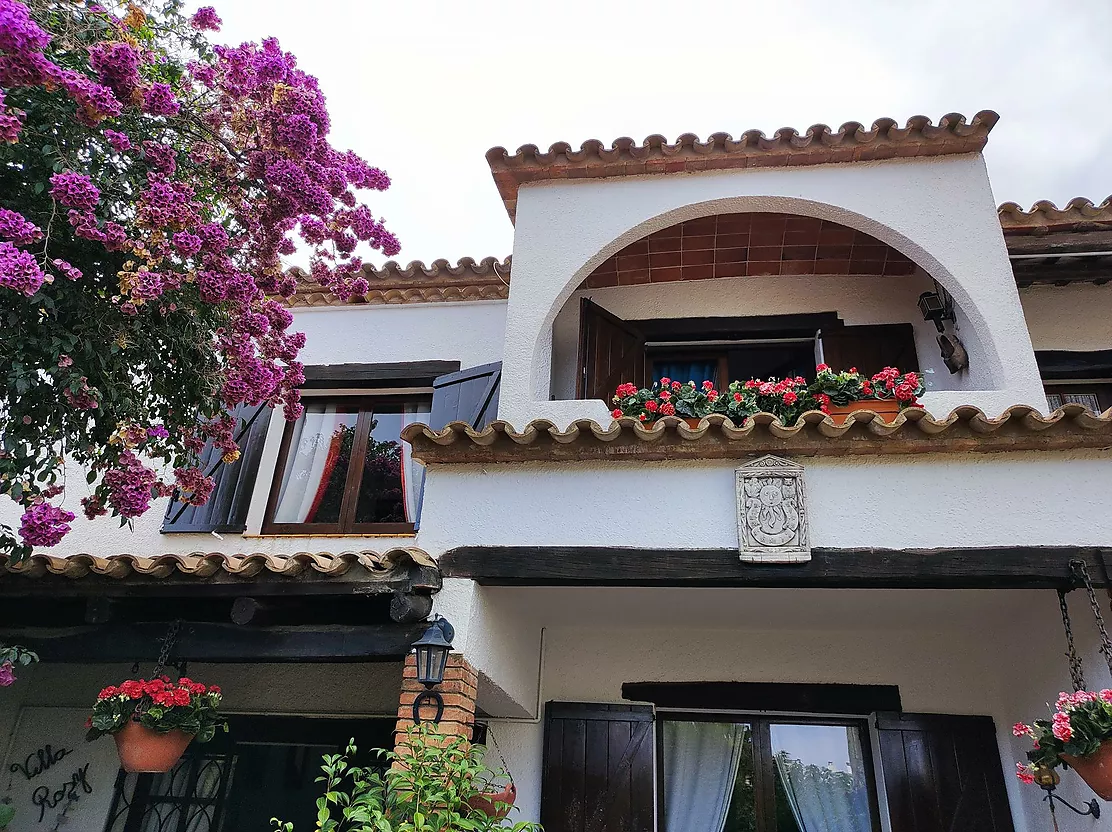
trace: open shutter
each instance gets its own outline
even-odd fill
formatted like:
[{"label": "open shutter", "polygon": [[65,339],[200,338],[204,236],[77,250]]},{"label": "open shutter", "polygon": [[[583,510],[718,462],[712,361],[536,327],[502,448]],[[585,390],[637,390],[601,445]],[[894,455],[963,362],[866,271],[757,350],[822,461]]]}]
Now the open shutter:
[{"label": "open shutter", "polygon": [[207,532],[240,533],[245,530],[248,507],[257,475],[271,409],[265,405],[256,406],[240,405],[231,412],[238,422],[235,438],[240,450],[240,458],[232,464],[221,463],[222,452],[207,442],[200,456],[199,467],[216,481],[213,493],[204,506],[185,505],[175,500],[171,500],[161,529],[162,533],[200,533]]},{"label": "open shutter", "polygon": [[648,384],[648,364],[645,352],[645,336],[633,325],[620,319],[588,299],[582,298],[580,311],[580,340],[577,388],[577,397],[583,399],[601,399],[609,404],[616,388],[620,383],[631,382],[642,388]]},{"label": "open shutter", "polygon": [[653,710],[649,705],[548,702],[546,712],[542,780],[541,823],[546,832],[653,832],[655,816]]},{"label": "open shutter", "polygon": [[502,366],[500,361],[440,376],[433,381],[434,389],[430,425],[434,430],[440,430],[450,423],[456,421],[466,422],[478,430],[496,419]]},{"label": "open shutter", "polygon": [[895,367],[904,372],[919,370],[914,339],[914,329],[910,323],[839,327],[821,331],[820,336],[822,345],[823,361],[836,371],[840,371],[855,367],[863,374],[872,375],[887,366]]},{"label": "open shutter", "polygon": [[1013,832],[1013,824],[1008,801],[994,722],[987,716],[879,713],[876,720],[892,832]]}]

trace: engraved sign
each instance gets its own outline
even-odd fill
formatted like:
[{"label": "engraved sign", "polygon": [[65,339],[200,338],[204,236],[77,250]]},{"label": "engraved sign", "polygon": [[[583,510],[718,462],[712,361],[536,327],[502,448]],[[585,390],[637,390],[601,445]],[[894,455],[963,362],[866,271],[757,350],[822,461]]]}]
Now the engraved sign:
[{"label": "engraved sign", "polygon": [[767,455],[736,469],[736,493],[740,559],[744,562],[785,563],[803,563],[811,559],[808,537],[803,475],[803,467],[791,461]]}]

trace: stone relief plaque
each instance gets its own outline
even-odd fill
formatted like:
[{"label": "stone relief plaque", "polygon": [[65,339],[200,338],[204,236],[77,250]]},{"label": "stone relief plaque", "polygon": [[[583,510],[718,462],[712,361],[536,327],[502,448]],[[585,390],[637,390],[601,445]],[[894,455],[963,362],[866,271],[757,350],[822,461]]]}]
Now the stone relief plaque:
[{"label": "stone relief plaque", "polygon": [[807,522],[802,466],[785,459],[767,455],[736,469],[736,496],[740,559],[744,562],[787,563],[803,563],[811,559]]}]

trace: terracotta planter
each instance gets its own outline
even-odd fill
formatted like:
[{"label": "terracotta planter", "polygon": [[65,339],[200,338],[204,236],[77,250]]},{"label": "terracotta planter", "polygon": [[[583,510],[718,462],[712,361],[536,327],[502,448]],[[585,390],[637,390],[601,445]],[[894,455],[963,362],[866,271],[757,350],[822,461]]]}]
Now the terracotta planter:
[{"label": "terracotta planter", "polygon": [[828,414],[835,424],[840,425],[845,423],[849,414],[862,411],[870,411],[876,413],[886,422],[891,423],[901,411],[900,402],[894,400],[868,400],[853,402],[844,406],[831,405]]},{"label": "terracotta planter", "polygon": [[683,417],[683,421],[690,427],[694,429],[699,427],[700,423],[703,420],[700,418],[689,418]]},{"label": "terracotta planter", "polygon": [[511,783],[499,793],[485,793],[473,796],[466,801],[471,808],[481,812],[494,820],[501,820],[507,816],[515,801],[517,792],[515,784]]},{"label": "terracotta planter", "polygon": [[160,733],[147,728],[135,721],[130,721],[123,729],[114,735],[122,768],[129,773],[164,773],[170,770],[178,761],[193,738],[192,735],[176,729],[166,733]]},{"label": "terracotta planter", "polygon": [[1112,801],[1112,740],[1105,740],[1095,753],[1082,757],[1076,757],[1061,753],[1060,758],[1081,777],[1100,798],[1107,801]]}]

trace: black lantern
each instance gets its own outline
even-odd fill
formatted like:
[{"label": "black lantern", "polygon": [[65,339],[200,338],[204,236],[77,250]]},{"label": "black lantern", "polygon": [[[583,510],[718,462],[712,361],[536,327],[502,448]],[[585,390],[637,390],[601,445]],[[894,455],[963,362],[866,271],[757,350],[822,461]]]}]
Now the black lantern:
[{"label": "black lantern", "polygon": [[952,302],[946,292],[942,290],[933,292],[923,292],[918,299],[918,305],[924,320],[933,322],[938,332],[943,334],[944,330],[943,322],[947,320],[954,321]]},{"label": "black lantern", "polygon": [[422,704],[427,701],[435,702],[437,709],[433,722],[438,723],[442,717],[444,705],[440,694],[432,689],[443,682],[448,656],[452,648],[452,641],[454,637],[454,628],[447,620],[436,614],[422,637],[413,644],[416,657],[417,680],[427,688],[416,697],[413,706],[413,718],[415,723],[421,723],[419,711]]}]

